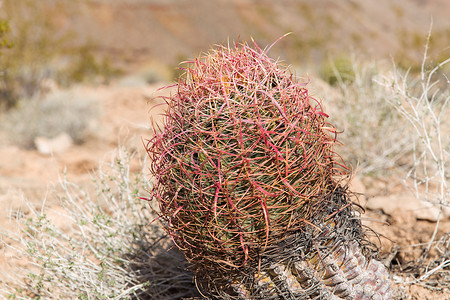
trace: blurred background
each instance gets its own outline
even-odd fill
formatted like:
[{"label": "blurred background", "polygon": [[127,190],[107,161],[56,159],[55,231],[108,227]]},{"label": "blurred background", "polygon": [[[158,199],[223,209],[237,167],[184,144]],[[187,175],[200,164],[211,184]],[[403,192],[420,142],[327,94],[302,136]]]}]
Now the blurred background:
[{"label": "blurred background", "polygon": [[79,0],[0,0],[1,35],[4,40],[0,65],[0,100],[3,107],[11,107],[18,98],[32,96],[42,88],[42,83],[50,79],[60,86],[67,86],[77,82],[106,83],[119,76],[133,72],[143,72],[147,81],[171,80],[178,75],[176,68],[179,62],[197,55],[216,44],[254,39],[262,46],[270,44],[286,33],[292,33],[275,46],[271,55],[310,72],[321,71],[324,79],[329,79],[326,70],[330,60],[339,60],[342,65],[354,53],[366,59],[392,59],[401,67],[419,70],[427,34],[432,23],[433,33],[430,45],[430,57],[436,61],[449,56],[450,34],[450,3],[445,0],[358,1],[354,0],[343,1],[321,0],[317,1],[295,0],[271,1],[267,0]]}]

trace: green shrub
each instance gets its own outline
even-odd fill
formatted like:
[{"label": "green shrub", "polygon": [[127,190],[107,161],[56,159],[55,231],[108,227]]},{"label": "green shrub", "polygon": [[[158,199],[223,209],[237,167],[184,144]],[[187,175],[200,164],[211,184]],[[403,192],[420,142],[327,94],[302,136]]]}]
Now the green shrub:
[{"label": "green shrub", "polygon": [[[0,111],[10,107],[14,104],[14,101],[11,101],[11,97],[8,96],[9,93],[6,88],[4,82],[3,78],[5,77],[5,72],[4,68],[0,65]],[[0,57],[2,54],[2,49],[6,48],[10,48],[12,46],[10,42],[8,41],[6,37],[10,30],[10,27],[8,21],[0,19]]]},{"label": "green shrub", "polygon": [[[7,40],[6,36],[10,30],[9,24],[8,21],[0,19],[0,50],[3,48],[6,47],[10,47],[11,45],[9,41]],[[1,55],[1,51],[0,51],[0,55]]]},{"label": "green shrub", "polygon": [[59,74],[60,82],[65,76],[65,81],[69,84],[73,82],[95,82],[108,83],[113,78],[118,76],[123,73],[121,70],[113,66],[108,58],[99,58],[95,55],[94,46],[85,45],[77,49],[78,54],[73,54],[73,62],[62,72],[67,75]]},{"label": "green shrub", "polygon": [[347,82],[352,83],[355,79],[355,72],[352,62],[350,58],[345,56],[340,56],[326,61],[321,65],[319,75],[320,73],[321,78],[331,85],[337,85],[340,83]]}]

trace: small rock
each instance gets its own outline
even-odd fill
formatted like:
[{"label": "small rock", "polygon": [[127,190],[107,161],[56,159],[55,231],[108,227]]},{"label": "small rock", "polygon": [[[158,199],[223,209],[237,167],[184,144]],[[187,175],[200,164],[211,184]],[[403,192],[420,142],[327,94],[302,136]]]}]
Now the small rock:
[{"label": "small rock", "polygon": [[[371,199],[367,202],[366,207],[371,210],[382,210],[386,214],[391,215],[395,215],[399,210],[407,212],[412,212],[416,219],[425,220],[434,222],[438,220],[439,207],[428,202],[419,200],[415,196],[410,193],[403,193],[401,194],[394,194],[387,196],[381,196],[375,197]],[[441,214],[441,219],[446,219],[450,218],[450,208],[444,208]]]},{"label": "small rock", "polygon": [[56,153],[60,153],[65,151],[73,145],[73,141],[71,137],[66,133],[62,133],[57,136],[53,138],[40,137],[36,137],[34,141],[35,145],[37,149],[41,154],[48,155]]}]

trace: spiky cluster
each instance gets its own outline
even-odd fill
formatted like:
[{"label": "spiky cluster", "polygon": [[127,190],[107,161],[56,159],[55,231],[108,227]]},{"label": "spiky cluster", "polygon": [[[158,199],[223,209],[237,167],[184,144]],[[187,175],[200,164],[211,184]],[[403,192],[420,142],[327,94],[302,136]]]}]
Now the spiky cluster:
[{"label": "spiky cluster", "polygon": [[[146,147],[151,159],[151,173],[156,177],[151,197],[159,202],[159,214],[176,245],[183,251],[198,277],[202,279],[208,289],[216,289],[218,294],[226,295],[236,293],[236,282],[243,282],[251,296],[259,295],[265,300],[271,289],[259,290],[257,282],[261,270],[277,263],[295,260],[299,263],[330,252],[334,245],[353,239],[359,246],[363,239],[363,233],[348,196],[348,192],[337,183],[336,176],[345,174],[346,169],[332,149],[336,139],[336,129],[328,123],[320,102],[309,95],[305,82],[301,82],[288,68],[267,56],[266,51],[255,45],[251,47],[244,43],[233,47],[220,46],[191,62],[176,86],[176,92],[166,99],[168,105],[163,126],[148,143]],[[339,224],[328,228],[326,224]]]},{"label": "spiky cluster", "polygon": [[335,129],[327,123],[320,102],[310,97],[304,83],[300,82],[289,70],[267,56],[265,51],[242,44],[236,50],[222,46],[193,61],[186,71],[185,77],[178,82],[176,93],[169,98],[164,127],[147,145],[153,162],[151,170],[157,179],[152,195],[160,201],[160,213],[167,223],[169,230],[178,246],[191,258],[199,256],[215,261],[221,260],[230,265],[241,265],[255,253],[259,252],[286,232],[304,226],[314,212],[315,203],[330,194],[334,188],[330,184],[335,173],[336,160],[332,151]]}]

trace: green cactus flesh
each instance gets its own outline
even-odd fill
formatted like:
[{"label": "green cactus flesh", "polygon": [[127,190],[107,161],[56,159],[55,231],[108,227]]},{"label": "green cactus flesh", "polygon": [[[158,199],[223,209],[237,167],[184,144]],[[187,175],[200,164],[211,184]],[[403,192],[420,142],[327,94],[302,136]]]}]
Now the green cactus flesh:
[{"label": "green cactus flesh", "polygon": [[165,98],[168,105],[162,128],[154,128],[155,136],[145,145],[151,159],[150,171],[156,179],[150,197],[160,205],[156,210],[177,247],[184,253],[194,273],[200,290],[207,297],[222,299],[364,299],[389,298],[391,292],[386,269],[375,258],[377,250],[366,238],[359,216],[359,211],[350,199],[350,193],[340,181],[348,173],[345,164],[333,150],[336,139],[336,129],[328,123],[320,101],[311,97],[306,87],[287,67],[268,57],[266,50],[242,44],[233,48],[221,46],[192,61],[178,82],[176,92]]}]

